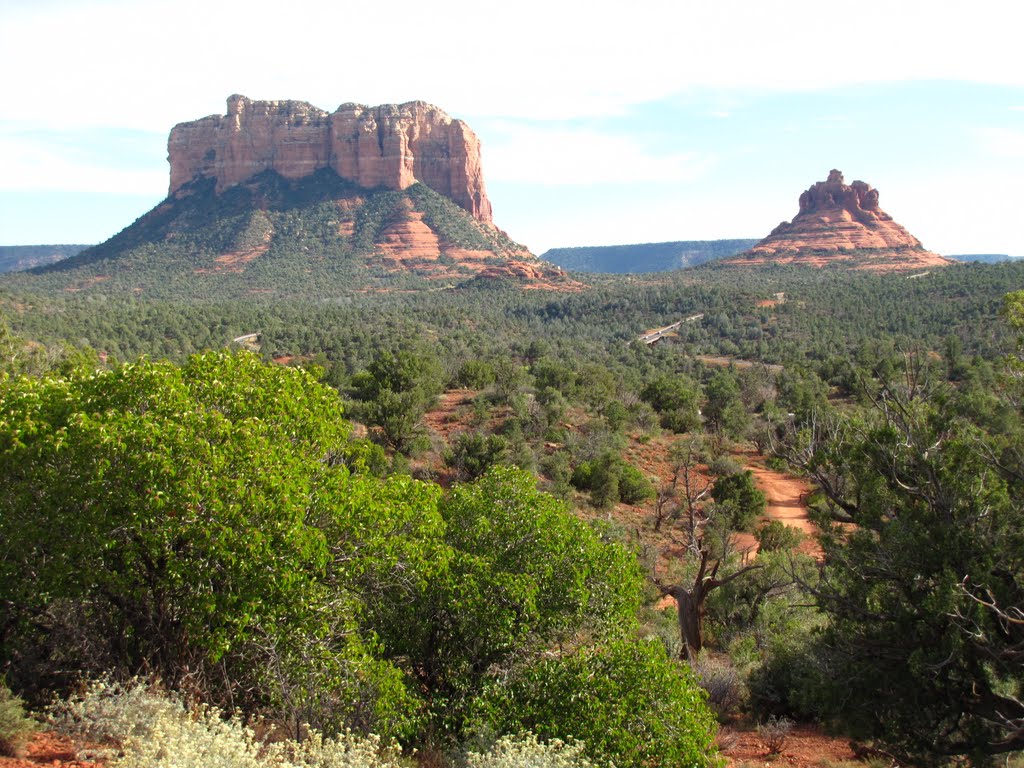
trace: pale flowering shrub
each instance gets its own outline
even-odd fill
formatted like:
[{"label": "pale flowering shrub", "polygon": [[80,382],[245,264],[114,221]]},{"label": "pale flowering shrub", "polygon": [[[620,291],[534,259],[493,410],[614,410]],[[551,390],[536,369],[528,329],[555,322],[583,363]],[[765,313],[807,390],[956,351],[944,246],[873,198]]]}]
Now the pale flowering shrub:
[{"label": "pale flowering shrub", "polygon": [[577,743],[566,743],[556,738],[542,743],[533,733],[525,733],[517,736],[505,736],[500,739],[484,754],[469,752],[466,756],[467,768],[595,768],[595,764],[583,757],[583,746]]},{"label": "pale flowering shrub", "polygon": [[271,764],[297,768],[397,768],[401,765],[396,749],[383,747],[378,736],[359,737],[352,734],[341,734],[336,737],[325,737],[317,731],[312,731],[302,742],[288,741],[272,745],[271,751],[275,759],[280,761]]},{"label": "pale flowering shrub", "polygon": [[91,684],[83,694],[58,703],[51,710],[51,723],[66,733],[111,746],[106,756],[112,768],[398,768],[397,755],[383,748],[376,737],[362,738],[349,734],[327,739],[314,730],[304,742],[286,741],[267,744],[257,738],[255,731],[236,716],[225,719],[220,709],[204,706],[189,707],[176,695],[156,690],[138,681],[125,685],[98,682]]}]

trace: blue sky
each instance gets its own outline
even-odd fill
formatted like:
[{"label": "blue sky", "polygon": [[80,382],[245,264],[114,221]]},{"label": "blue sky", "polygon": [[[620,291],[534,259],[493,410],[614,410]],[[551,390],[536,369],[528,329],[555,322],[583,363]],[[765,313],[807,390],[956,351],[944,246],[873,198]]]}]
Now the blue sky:
[{"label": "blue sky", "polygon": [[995,252],[1024,255],[1024,73],[1017,36],[1024,13],[1017,0],[960,2],[897,0],[881,5],[840,6],[802,0],[734,0],[606,2],[439,0],[424,2],[215,2],[211,0],[0,0],[0,66],[7,75],[0,104],[0,244],[96,242],[111,236],[160,201],[167,192],[166,135],[174,123],[224,111],[225,97],[238,92],[259,99],[301,98],[329,111],[346,101],[374,104],[423,99],[468,122],[482,140],[484,170],[497,224],[536,253],[559,246],[761,236],[796,213],[798,194],[833,168],[878,187],[881,206],[931,248],[942,253]]}]

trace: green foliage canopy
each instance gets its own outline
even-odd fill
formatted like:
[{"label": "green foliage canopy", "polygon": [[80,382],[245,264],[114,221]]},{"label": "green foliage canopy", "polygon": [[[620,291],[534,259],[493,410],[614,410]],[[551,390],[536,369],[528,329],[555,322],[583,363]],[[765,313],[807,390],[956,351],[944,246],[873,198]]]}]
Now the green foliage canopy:
[{"label": "green foliage canopy", "polygon": [[712,497],[725,514],[729,530],[752,531],[758,518],[765,513],[766,505],[766,496],[755,484],[751,470],[744,470],[739,472],[720,477],[716,480],[712,489]]},{"label": "green foliage canopy", "polygon": [[805,465],[825,491],[835,517],[854,526],[830,523],[822,540],[827,563],[816,595],[830,622],[826,636],[832,711],[860,735],[878,738],[901,754],[942,764],[956,755],[970,755],[977,764],[986,764],[991,756],[1024,747],[1021,650],[1024,640],[1019,614],[1024,602],[1024,521],[1021,517],[1024,467],[1019,415],[1008,433],[976,422],[960,391],[935,383],[913,355],[895,378],[870,382],[865,395],[872,407],[855,416],[819,415],[816,429],[803,432]]},{"label": "green foliage canopy", "polygon": [[582,648],[517,671],[506,681],[489,689],[477,708],[477,723],[510,731],[528,730],[546,738],[581,739],[590,758],[600,763],[635,768],[651,765],[711,766],[716,725],[702,689],[697,684],[689,667],[670,660],[660,642],[620,640],[599,648]]},{"label": "green foliage canopy", "polygon": [[[218,353],[193,357],[184,367],[144,360],[99,373],[82,369],[66,377],[11,379],[0,389],[0,538],[4,542],[0,564],[0,637],[5,661],[23,662],[40,648],[53,656],[43,668],[97,673],[111,667],[128,672],[154,671],[174,686],[188,678],[214,695],[227,696],[256,687],[272,696],[266,681],[256,681],[268,663],[267,648],[277,657],[297,654],[297,638],[315,638],[318,652],[331,647],[330,659],[346,658],[350,671],[331,681],[337,687],[354,668],[372,677],[370,651],[354,630],[360,605],[353,591],[332,592],[326,579],[333,555],[322,530],[309,521],[333,517],[351,468],[361,466],[360,449],[352,444],[337,394],[300,370],[265,365],[255,355]],[[80,648],[53,643],[67,623],[79,623],[78,634],[91,639]],[[346,520],[348,537],[372,538],[372,529],[353,530]],[[229,691],[218,664],[236,676]]]}]

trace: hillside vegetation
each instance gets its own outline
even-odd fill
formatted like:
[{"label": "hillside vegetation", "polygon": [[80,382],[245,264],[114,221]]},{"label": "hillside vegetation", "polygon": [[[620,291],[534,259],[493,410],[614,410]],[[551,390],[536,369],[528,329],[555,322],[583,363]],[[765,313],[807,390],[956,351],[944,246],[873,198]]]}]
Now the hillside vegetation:
[{"label": "hillside vegetation", "polygon": [[[297,298],[323,299],[366,290],[392,290],[428,287],[430,277],[454,284],[470,279],[485,265],[502,263],[526,251],[498,230],[481,224],[445,197],[420,184],[401,191],[363,189],[326,169],[294,182],[268,170],[218,195],[212,179],[197,179],[107,241],[57,263],[8,278],[19,289],[139,297],[177,301],[202,299]],[[397,236],[395,228],[420,215],[438,248],[434,254],[394,265],[382,244]],[[463,263],[452,256],[462,249],[474,250],[474,261]]]},{"label": "hillside vegetation", "polygon": [[[1024,433],[1021,429],[1024,264],[960,264],[913,277],[788,268],[739,269],[714,265],[646,277],[595,276],[589,289],[567,294],[472,282],[405,292],[418,278],[388,278],[386,293],[312,281],[330,260],[281,255],[282,274],[297,276],[272,293],[248,293],[246,273],[176,277],[174,260],[146,262],[134,231],[62,268],[3,280],[0,307],[11,327],[0,330],[0,660],[9,686],[31,706],[99,677],[130,691],[134,674],[161,679],[171,701],[198,701],[266,718],[275,736],[373,739],[421,765],[460,764],[503,749],[543,749],[569,742],[569,760],[581,765],[712,765],[716,717],[758,723],[810,722],[844,732],[866,752],[913,764],[993,764],[1024,748],[1020,616],[1024,606]],[[199,190],[189,229],[241,250],[261,244],[266,228],[318,227],[326,244],[336,220],[269,206],[206,222]],[[755,472],[766,467],[804,479],[815,541],[767,519]],[[352,232],[373,231],[411,201],[425,217],[445,217],[413,193],[378,192],[352,221]],[[81,276],[123,259],[154,281],[153,298],[122,275],[84,285]],[[178,213],[144,224],[175,244]],[[682,320],[677,330],[651,346],[638,337]]]}]

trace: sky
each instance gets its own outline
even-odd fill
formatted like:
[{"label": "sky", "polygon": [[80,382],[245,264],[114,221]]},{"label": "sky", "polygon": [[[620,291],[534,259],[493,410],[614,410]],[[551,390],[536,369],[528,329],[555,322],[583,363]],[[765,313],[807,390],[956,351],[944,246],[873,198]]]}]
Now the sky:
[{"label": "sky", "polygon": [[836,168],[879,189],[881,206],[932,250],[945,254],[994,253],[1024,256],[1024,68],[1019,39],[1024,7],[1020,0],[890,0],[885,3],[833,3],[805,0],[490,1],[486,0],[223,2],[215,0],[0,0],[0,245],[101,242],[144,214],[168,194],[167,134],[174,124],[224,112],[226,97],[237,92],[255,99],[298,99],[332,112],[345,101],[371,105],[424,100],[467,122],[482,142],[484,176],[497,225],[538,254],[553,247],[764,236],[780,222],[794,217],[800,192]]}]

